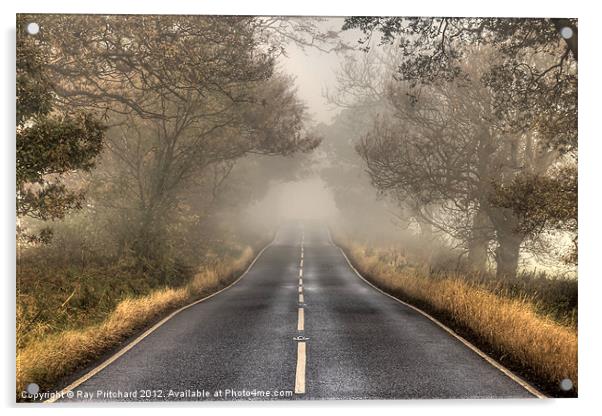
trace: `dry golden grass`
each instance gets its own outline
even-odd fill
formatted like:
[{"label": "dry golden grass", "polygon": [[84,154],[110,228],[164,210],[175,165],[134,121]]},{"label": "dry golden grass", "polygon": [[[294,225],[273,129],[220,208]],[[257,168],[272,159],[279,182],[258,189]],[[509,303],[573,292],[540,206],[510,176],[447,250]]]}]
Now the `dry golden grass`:
[{"label": "dry golden grass", "polygon": [[126,338],[165,314],[194,300],[214,292],[225,286],[243,271],[253,258],[253,251],[248,246],[237,259],[221,262],[212,268],[201,271],[185,286],[177,289],[167,288],[156,290],[145,296],[122,300],[104,322],[77,330],[64,331],[29,342],[25,347],[17,351],[17,394],[23,391],[28,382],[35,382],[45,389],[51,388],[60,378],[69,374],[123,342]]},{"label": "dry golden grass", "polygon": [[459,275],[450,275],[444,278],[433,279],[421,274],[418,270],[398,271],[390,264],[383,263],[376,250],[355,244],[344,244],[345,250],[356,268],[364,275],[384,290],[400,298],[425,307],[434,315],[471,334],[472,341],[483,347],[494,350],[497,355],[524,369],[549,389],[554,390],[565,377],[571,379],[577,389],[577,331],[575,327],[565,326],[536,312],[535,306],[528,298],[518,299],[507,298],[494,293],[465,280]]}]

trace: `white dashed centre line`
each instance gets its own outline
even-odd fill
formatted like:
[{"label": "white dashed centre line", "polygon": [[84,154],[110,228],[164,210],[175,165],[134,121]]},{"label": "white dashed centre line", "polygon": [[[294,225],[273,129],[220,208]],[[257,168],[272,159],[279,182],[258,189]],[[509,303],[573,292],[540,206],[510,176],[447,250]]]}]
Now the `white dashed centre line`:
[{"label": "white dashed centre line", "polygon": [[298,342],[297,361],[296,373],[295,386],[295,394],[305,394],[305,378],[306,356],[306,343],[302,341]]},{"label": "white dashed centre line", "polygon": [[300,331],[304,331],[304,310],[301,306],[299,309],[298,307],[298,325],[297,330]]},{"label": "white dashed centre line", "polygon": [[[296,374],[295,379],[295,388],[294,390],[295,394],[305,394],[306,382],[305,378],[306,366],[306,341],[298,341]],[[304,235],[302,232],[301,245],[301,259],[299,265],[299,277],[298,296],[300,307],[298,307],[298,322],[297,331],[304,331],[304,323],[305,319],[304,314],[304,308],[303,281],[304,249]]]}]

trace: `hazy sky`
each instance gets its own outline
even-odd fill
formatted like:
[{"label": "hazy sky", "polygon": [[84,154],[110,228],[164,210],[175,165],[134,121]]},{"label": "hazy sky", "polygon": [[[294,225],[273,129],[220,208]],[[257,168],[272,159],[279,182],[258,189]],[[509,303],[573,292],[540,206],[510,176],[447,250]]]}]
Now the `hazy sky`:
[{"label": "hazy sky", "polygon": [[[341,57],[334,52],[326,53],[314,48],[307,48],[303,50],[292,43],[287,49],[287,57],[281,56],[279,63],[282,70],[296,77],[299,97],[305,101],[315,122],[324,122],[328,123],[339,110],[332,105],[328,104],[323,94],[327,88],[333,89],[336,85],[335,72],[338,68]],[[344,17],[328,18],[318,24],[321,30],[328,31],[339,31],[343,25]],[[343,39],[349,44],[355,44],[358,33],[344,32]]]}]

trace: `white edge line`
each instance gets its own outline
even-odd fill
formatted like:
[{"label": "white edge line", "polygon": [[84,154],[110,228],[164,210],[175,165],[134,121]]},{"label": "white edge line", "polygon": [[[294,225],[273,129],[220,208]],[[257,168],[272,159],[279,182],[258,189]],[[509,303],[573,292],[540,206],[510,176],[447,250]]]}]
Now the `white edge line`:
[{"label": "white edge line", "polygon": [[153,332],[176,315],[187,309],[211,298],[230,288],[240,281],[250,270],[268,247],[270,247],[276,239],[277,233],[273,240],[266,245],[257,255],[241,275],[234,281],[227,286],[205,297],[192,302],[174,311],[151,327],[116,353],[96,367],[64,388],[58,393],[49,399],[45,400],[44,403],[53,403],[57,400],[63,398],[66,394],[96,375],[126,353]]},{"label": "white edge line", "polygon": [[424,316],[443,329],[450,335],[458,340],[494,367],[539,399],[549,398],[529,383],[489,356],[467,340],[459,335],[441,322],[421,309],[401,300],[390,294],[382,290],[363,277],[350,261],[342,248],[334,243],[331,236],[330,229],[328,227],[329,242],[340,250],[350,267],[360,279],[377,291],[386,296],[408,307]]}]

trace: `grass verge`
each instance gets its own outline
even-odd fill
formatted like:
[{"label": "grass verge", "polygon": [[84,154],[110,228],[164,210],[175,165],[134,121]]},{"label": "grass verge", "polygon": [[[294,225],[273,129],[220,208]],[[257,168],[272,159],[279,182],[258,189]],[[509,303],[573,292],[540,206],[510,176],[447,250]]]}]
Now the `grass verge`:
[{"label": "grass verge", "polygon": [[[577,327],[563,324],[552,318],[541,314],[535,302],[525,296],[512,298],[500,295],[473,281],[467,280],[457,273],[433,278],[415,268],[400,273],[392,264],[384,262],[376,249],[337,239],[337,244],[344,249],[350,260],[360,273],[378,287],[398,298],[422,308],[455,330],[508,367],[516,371],[551,395],[557,397],[576,396],[578,375],[577,360]],[[572,380],[575,389],[567,393],[560,390],[560,381],[566,378]]]},{"label": "grass verge", "polygon": [[127,297],[119,302],[112,312],[101,322],[79,328],[64,330],[29,339],[27,343],[17,350],[16,367],[16,389],[18,398],[29,382],[35,382],[44,390],[50,390],[61,379],[96,359],[109,350],[116,347],[137,331],[148,326],[155,320],[182,306],[213,293],[234,281],[248,266],[254,257],[254,251],[249,247],[245,247],[237,258],[229,257],[218,263],[199,272],[186,284],[180,287],[166,287],[153,290],[144,296]]}]

